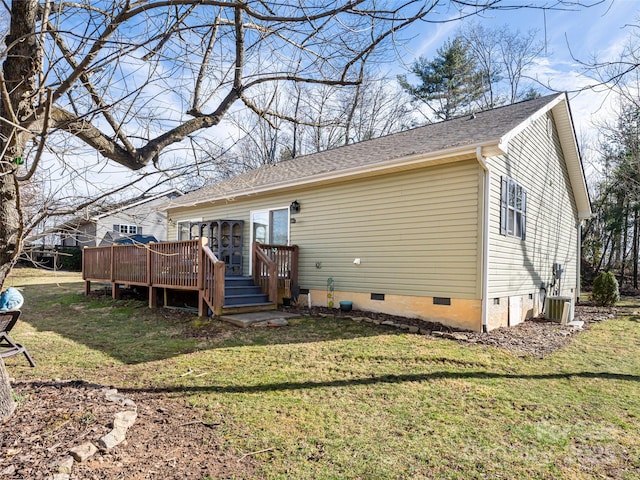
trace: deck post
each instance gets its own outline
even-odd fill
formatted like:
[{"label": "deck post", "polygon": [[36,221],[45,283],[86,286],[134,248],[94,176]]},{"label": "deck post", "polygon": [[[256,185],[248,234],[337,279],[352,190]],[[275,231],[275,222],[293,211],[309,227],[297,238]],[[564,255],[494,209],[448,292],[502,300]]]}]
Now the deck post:
[{"label": "deck post", "polygon": [[277,304],[278,296],[278,281],[277,266],[275,261],[268,266],[268,277],[269,301]]},{"label": "deck post", "polygon": [[112,297],[115,301],[116,300],[120,298],[120,284],[114,281],[113,283],[112,281]]},{"label": "deck post", "polygon": [[154,242],[149,242],[146,249],[147,258],[146,267],[146,277],[147,283],[150,288],[153,283],[152,280],[152,258],[153,258],[151,249],[153,248]]},{"label": "deck post", "polygon": [[205,317],[206,315],[206,311],[205,311],[207,306],[205,300],[204,290],[198,290],[198,316],[201,317]]},{"label": "deck post", "polygon": [[224,262],[219,261],[214,264],[214,313],[217,315],[221,315],[224,304],[225,288],[225,266]]},{"label": "deck post", "polygon": [[86,279],[84,289],[84,294],[85,296],[89,296],[90,295],[91,287],[91,283],[88,279],[87,281]]},{"label": "deck post", "polygon": [[298,271],[299,253],[299,249],[298,245],[294,245],[291,258],[291,282],[293,286],[298,286]]},{"label": "deck post", "polygon": [[198,250],[197,263],[198,261],[197,269],[198,267],[197,287],[199,291],[203,291],[205,287],[205,273],[204,262],[205,264],[204,255],[204,247],[208,244],[208,239],[205,237],[200,237],[198,244]]},{"label": "deck post", "polygon": [[153,309],[157,307],[157,288],[150,285],[149,288],[149,308]]}]

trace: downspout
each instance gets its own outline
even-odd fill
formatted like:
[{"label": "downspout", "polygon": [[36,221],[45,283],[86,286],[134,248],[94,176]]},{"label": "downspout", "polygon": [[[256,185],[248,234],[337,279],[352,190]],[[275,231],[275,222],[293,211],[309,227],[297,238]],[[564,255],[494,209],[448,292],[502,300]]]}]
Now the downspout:
[{"label": "downspout", "polygon": [[582,232],[583,220],[579,219],[577,227],[577,253],[576,276],[576,294],[574,299],[574,303],[578,303],[580,299],[581,289],[581,266],[582,244],[581,240]]},{"label": "downspout", "polygon": [[488,296],[489,274],[489,225],[491,172],[486,162],[486,158],[482,155],[482,148],[477,146],[476,153],[476,158],[484,172],[484,196],[483,215],[482,238],[482,270],[481,274],[482,282],[482,297],[481,301],[482,319],[482,332],[488,332]]}]

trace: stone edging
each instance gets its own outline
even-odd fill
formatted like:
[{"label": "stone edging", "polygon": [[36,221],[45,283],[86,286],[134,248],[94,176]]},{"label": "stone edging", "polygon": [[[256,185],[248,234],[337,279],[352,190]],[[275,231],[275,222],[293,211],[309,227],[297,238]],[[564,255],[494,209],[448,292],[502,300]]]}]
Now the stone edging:
[{"label": "stone edging", "polygon": [[137,418],[137,405],[130,399],[118,393],[117,389],[104,389],[106,401],[115,403],[123,407],[123,410],[115,414],[113,422],[113,429],[94,443],[90,441],[74,447],[69,450],[68,454],[55,463],[58,472],[48,477],[47,480],[69,480],[75,462],[83,462],[95,455],[99,450],[104,451],[108,451],[123,442],[126,438],[126,434],[128,430],[135,422]]}]

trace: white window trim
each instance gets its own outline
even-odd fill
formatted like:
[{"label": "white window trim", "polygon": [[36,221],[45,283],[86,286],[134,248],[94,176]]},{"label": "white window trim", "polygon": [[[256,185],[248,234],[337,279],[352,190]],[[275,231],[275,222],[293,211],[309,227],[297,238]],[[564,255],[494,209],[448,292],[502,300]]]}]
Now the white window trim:
[{"label": "white window trim", "polygon": [[[263,213],[268,213],[270,218],[270,212],[278,210],[287,210],[287,247],[292,243],[290,238],[291,232],[290,226],[291,218],[291,214],[288,206],[281,206],[279,207],[266,208],[255,210],[251,210],[249,213],[249,227],[250,241],[249,246],[253,245],[254,240],[253,227],[253,218],[254,214]],[[253,267],[252,262],[252,257],[250,249],[249,260],[249,271],[251,272]],[[268,227],[271,228],[271,225]]]},{"label": "white window trim", "polygon": [[202,217],[198,218],[193,218],[181,220],[175,220],[176,224],[176,241],[183,241],[179,238],[180,236],[180,224],[185,223],[201,222],[203,221]]},{"label": "white window trim", "polygon": [[[517,239],[526,240],[527,206],[527,191],[521,183],[508,176],[503,176],[501,184],[501,203],[500,207],[501,215],[500,223],[501,231],[501,235]],[[517,189],[520,189],[521,196],[519,196],[521,208],[516,208],[516,206],[510,204],[510,197],[509,193],[512,185]],[[513,232],[509,232],[509,224],[508,219],[512,211],[513,213]],[[516,234],[516,228],[518,215],[520,218],[520,226],[521,230],[520,235]]]}]

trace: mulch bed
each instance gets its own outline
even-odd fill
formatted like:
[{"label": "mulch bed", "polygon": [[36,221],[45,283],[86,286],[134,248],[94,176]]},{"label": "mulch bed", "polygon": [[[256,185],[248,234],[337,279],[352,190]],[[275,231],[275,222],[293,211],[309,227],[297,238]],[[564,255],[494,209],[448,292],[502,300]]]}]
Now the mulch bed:
[{"label": "mulch bed", "polygon": [[[128,430],[125,442],[106,452],[99,452],[83,463],[74,462],[70,479],[125,479],[129,480],[154,479],[255,478],[251,457],[237,454],[223,447],[225,441],[217,431],[223,418],[211,424],[203,421],[197,410],[190,408],[183,400],[152,392],[128,392],[124,394],[136,403],[138,416],[133,426]],[[111,430],[114,415],[123,408],[104,399],[104,387],[80,381],[68,381],[40,382],[16,382],[13,387],[20,400],[15,414],[8,422],[0,426],[0,479],[51,479],[58,471],[58,462],[68,454],[69,449],[88,441],[96,441]]]},{"label": "mulch bed", "polygon": [[[537,318],[526,321],[516,326],[499,328],[486,333],[466,331],[446,326],[442,324],[419,319],[395,316],[382,313],[361,311],[342,312],[341,310],[314,306],[311,310],[303,308],[289,307],[284,310],[314,316],[331,316],[347,318],[367,317],[380,321],[388,321],[398,324],[418,327],[420,331],[429,333],[438,332],[455,334],[448,337],[459,341],[491,346],[503,349],[520,356],[529,355],[535,357],[542,358],[564,347],[570,343],[573,336],[579,332],[577,329],[541,318]],[[588,302],[575,306],[574,320],[584,321],[583,329],[588,329],[592,323],[615,317],[619,309],[606,307],[598,307]]]}]

